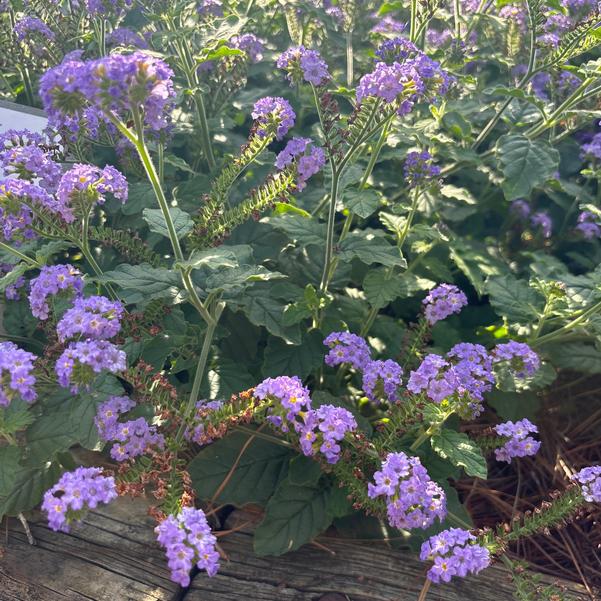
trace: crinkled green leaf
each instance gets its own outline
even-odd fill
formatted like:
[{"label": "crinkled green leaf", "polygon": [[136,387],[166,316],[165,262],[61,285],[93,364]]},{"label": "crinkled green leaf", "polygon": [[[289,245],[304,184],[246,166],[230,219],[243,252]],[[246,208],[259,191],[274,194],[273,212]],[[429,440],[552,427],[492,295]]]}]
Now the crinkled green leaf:
[{"label": "crinkled green leaf", "polygon": [[468,475],[483,479],[487,479],[487,463],[480,449],[466,434],[458,432],[454,430],[443,428],[440,433],[431,438],[431,444],[434,451],[444,458],[447,459],[454,465],[463,467]]}]

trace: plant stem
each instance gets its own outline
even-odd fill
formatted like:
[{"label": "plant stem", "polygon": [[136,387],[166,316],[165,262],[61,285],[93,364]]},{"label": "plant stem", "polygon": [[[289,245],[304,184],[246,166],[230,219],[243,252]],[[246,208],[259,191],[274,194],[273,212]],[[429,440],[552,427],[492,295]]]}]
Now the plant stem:
[{"label": "plant stem", "polygon": [[417,0],[411,0],[410,13],[410,41],[415,43],[417,32]]},{"label": "plant stem", "polygon": [[21,260],[25,262],[32,267],[41,267],[42,265],[35,260],[31,258],[10,246],[0,241],[0,250],[3,250],[13,255]]},{"label": "plant stem", "polygon": [[429,589],[430,589],[431,585],[431,581],[427,578],[425,581],[417,601],[425,601],[427,597]]},{"label": "plant stem", "polygon": [[457,41],[461,40],[461,13],[460,0],[453,0],[454,16],[454,21],[455,37]]},{"label": "plant stem", "polygon": [[345,36],[346,42],[346,64],[347,86],[351,87],[353,83],[354,77],[354,57],[352,35],[352,31],[348,31]]},{"label": "plant stem", "polygon": [[322,277],[320,285],[320,290],[325,293],[328,288],[330,277],[330,268],[333,255],[335,220],[339,180],[339,173],[335,168],[332,172],[332,178],[330,196],[330,204],[329,208],[326,238],[326,249]]}]

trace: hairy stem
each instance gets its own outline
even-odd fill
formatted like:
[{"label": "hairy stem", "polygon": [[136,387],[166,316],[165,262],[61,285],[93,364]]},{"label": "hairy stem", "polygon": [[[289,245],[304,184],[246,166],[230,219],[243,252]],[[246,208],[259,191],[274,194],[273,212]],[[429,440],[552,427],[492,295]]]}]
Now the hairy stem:
[{"label": "hairy stem", "polygon": [[25,262],[32,267],[41,267],[42,265],[35,260],[29,257],[16,249],[5,243],[0,241],[0,250],[3,250],[13,255],[21,260]]}]

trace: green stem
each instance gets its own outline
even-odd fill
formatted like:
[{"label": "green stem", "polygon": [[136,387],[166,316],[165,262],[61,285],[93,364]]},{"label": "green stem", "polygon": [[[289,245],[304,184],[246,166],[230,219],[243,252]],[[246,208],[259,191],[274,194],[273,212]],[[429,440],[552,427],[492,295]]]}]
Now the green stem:
[{"label": "green stem", "polygon": [[194,410],[195,404],[197,402],[207,363],[208,358],[214,335],[218,322],[225,307],[224,303],[219,301],[216,305],[214,312],[211,316],[211,321],[207,323],[207,328],[197,366],[189,399],[182,416],[182,420],[175,439],[176,444],[181,443],[186,426],[187,419],[190,417]]},{"label": "green stem", "polygon": [[353,83],[354,77],[354,57],[352,35],[352,31],[348,31],[345,36],[346,42],[346,64],[347,86],[351,87]]},{"label": "green stem", "polygon": [[333,254],[335,219],[339,180],[339,173],[333,169],[330,196],[330,205],[328,214],[328,218],[326,238],[326,248],[322,278],[320,284],[320,290],[325,293],[327,291],[329,283],[330,268]]},{"label": "green stem", "polygon": [[10,246],[0,241],[0,250],[3,250],[13,255],[21,260],[25,262],[32,267],[36,267],[38,268],[43,266],[35,260],[31,258]]},{"label": "green stem", "polygon": [[480,2],[475,13],[472,18],[466,32],[465,37],[466,43],[469,39],[470,35],[477,24],[480,18],[480,14],[487,2],[487,0],[480,0]]},{"label": "green stem", "polygon": [[294,448],[292,444],[287,441],[256,430],[242,426],[236,426],[233,430],[242,432],[246,434],[252,435],[257,437],[287,448]]},{"label": "green stem", "polygon": [[411,12],[410,17],[410,41],[415,43],[417,32],[417,4],[418,4],[417,0],[411,0],[411,4],[410,8]]},{"label": "green stem", "polygon": [[455,36],[456,40],[461,40],[461,13],[460,0],[453,0],[454,12],[454,22]]}]

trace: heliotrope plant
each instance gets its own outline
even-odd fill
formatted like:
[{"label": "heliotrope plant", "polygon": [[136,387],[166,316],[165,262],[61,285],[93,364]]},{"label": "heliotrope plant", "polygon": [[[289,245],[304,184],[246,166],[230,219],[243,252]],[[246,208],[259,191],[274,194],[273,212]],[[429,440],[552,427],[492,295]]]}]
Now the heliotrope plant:
[{"label": "heliotrope plant", "polygon": [[[41,501],[52,528],[63,531],[85,518],[85,512],[120,495],[148,494],[173,581],[188,587],[194,565],[211,576],[218,570],[221,515],[212,505],[262,504],[265,514],[254,535],[256,553],[276,555],[301,546],[344,517],[362,515],[382,536],[400,529],[420,544],[429,583],[477,573],[504,556],[511,543],[570,519],[600,500],[598,467],[584,468],[548,506],[493,531],[475,531],[450,480],[466,475],[486,479],[488,462],[508,463],[536,454],[541,444],[533,412],[522,413],[521,393],[539,392],[555,380],[557,368],[601,372],[597,348],[601,209],[596,205],[601,147],[591,114],[598,92],[597,7],[580,2],[508,4],[492,19],[490,4],[462,1],[446,7],[411,3],[407,10],[374,2],[301,2],[292,10],[276,2],[123,2],[10,4],[0,22],[15,50],[3,85],[10,98],[44,107],[50,123],[46,134],[15,130],[0,134],[0,290],[6,297],[0,349],[0,458],[7,473],[0,491],[0,515],[18,515]],[[101,451],[104,468],[74,467],[67,449],[76,444]],[[260,487],[237,466],[244,454],[263,469]],[[301,491],[304,502],[283,528],[275,525]],[[33,479],[44,500],[14,494]],[[229,458],[215,476],[215,454]]]}]

